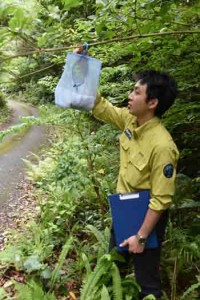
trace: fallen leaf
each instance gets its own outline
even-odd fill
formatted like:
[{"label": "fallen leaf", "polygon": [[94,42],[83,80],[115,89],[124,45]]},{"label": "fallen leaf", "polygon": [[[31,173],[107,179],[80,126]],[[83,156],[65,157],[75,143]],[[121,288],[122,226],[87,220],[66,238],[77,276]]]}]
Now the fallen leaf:
[{"label": "fallen leaf", "polygon": [[70,300],[76,300],[77,299],[75,294],[71,291],[69,293],[70,297]]}]

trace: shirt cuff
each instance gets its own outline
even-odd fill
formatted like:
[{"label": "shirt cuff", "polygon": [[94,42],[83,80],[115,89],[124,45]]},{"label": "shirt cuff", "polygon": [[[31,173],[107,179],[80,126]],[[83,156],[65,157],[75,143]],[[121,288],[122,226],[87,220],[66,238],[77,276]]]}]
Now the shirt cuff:
[{"label": "shirt cuff", "polygon": [[96,97],[96,102],[95,100],[94,106],[92,110],[92,114],[94,114],[98,119],[98,116],[104,112],[106,108],[106,100],[102,97],[100,93],[98,93]]},{"label": "shirt cuff", "polygon": [[155,196],[150,199],[149,208],[156,211],[162,211],[168,209],[172,204],[172,197],[168,195],[166,196]]}]

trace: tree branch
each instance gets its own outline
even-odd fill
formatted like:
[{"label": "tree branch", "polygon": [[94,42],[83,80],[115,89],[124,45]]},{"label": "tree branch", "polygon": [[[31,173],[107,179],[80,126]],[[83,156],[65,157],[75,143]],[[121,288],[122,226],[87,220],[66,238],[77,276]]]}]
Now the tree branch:
[{"label": "tree branch", "polygon": [[[57,64],[53,63],[55,64],[52,64],[44,68],[28,73],[20,77],[17,77],[16,74],[14,74],[10,72],[7,73],[9,73],[15,77],[15,78],[9,81],[3,82],[1,83],[0,81],[0,84],[9,83],[14,81],[12,80],[19,80],[25,78],[34,74],[36,74],[42,72],[55,66],[57,66]],[[61,62],[62,64],[64,63],[62,62]]]},{"label": "tree branch", "polygon": [[55,64],[52,64],[44,68],[31,72],[22,76],[17,78],[17,80],[22,79],[31,75],[42,72],[53,67],[57,65],[58,64],[53,63]]},{"label": "tree branch", "polygon": [[[7,60],[16,58],[26,56],[32,55],[38,53],[38,54],[42,51],[39,49],[36,50],[24,53],[17,54],[12,56],[9,56],[3,59],[2,61],[7,61]],[[45,52],[44,50],[43,52]]]},{"label": "tree branch", "polygon": [[[200,34],[200,31],[198,30],[193,30],[189,31],[187,30],[183,30],[181,31],[175,31],[163,32],[144,34],[139,34],[127,37],[121,38],[119,38],[119,37],[107,40],[97,42],[93,42],[89,43],[90,47],[93,46],[97,46],[111,43],[118,42],[127,41],[136,39],[141,38],[155,37],[160,36],[174,35],[189,34]],[[36,50],[31,51],[26,53],[23,53],[8,57],[3,60],[6,60],[11,59],[19,57],[32,55],[34,54],[38,54],[46,52],[55,52],[64,51],[69,49],[73,49],[79,47],[83,47],[82,43],[78,45],[74,45],[57,48],[39,48]]]}]

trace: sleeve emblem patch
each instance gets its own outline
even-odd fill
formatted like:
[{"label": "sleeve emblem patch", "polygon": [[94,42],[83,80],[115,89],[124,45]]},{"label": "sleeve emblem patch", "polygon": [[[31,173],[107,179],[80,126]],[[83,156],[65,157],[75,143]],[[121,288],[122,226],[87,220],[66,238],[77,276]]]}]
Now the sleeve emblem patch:
[{"label": "sleeve emblem patch", "polygon": [[174,168],[172,164],[168,164],[164,166],[163,171],[164,174],[166,178],[171,178],[173,176]]}]

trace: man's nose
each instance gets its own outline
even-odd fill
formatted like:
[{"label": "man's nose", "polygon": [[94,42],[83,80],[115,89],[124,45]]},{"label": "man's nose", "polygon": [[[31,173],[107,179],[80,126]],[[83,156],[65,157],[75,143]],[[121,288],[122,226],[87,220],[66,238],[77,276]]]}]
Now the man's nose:
[{"label": "man's nose", "polygon": [[128,101],[132,101],[133,99],[133,94],[131,92],[128,96]]}]

